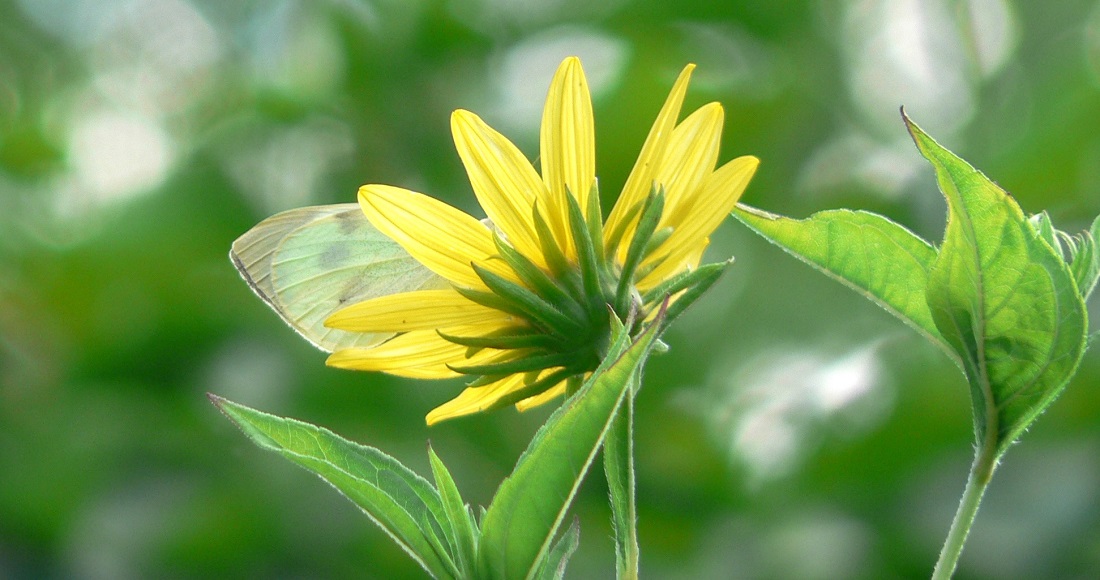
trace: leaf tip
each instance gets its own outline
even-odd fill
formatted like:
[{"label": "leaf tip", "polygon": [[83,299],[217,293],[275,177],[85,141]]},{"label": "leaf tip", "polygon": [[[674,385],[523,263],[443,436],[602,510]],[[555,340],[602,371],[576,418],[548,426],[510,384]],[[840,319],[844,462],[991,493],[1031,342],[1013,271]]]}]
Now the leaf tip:
[{"label": "leaf tip", "polygon": [[899,110],[902,119],[910,135],[919,146],[922,138],[926,138],[927,134],[913,121],[906,111],[904,105],[902,105]]},{"label": "leaf tip", "polygon": [[206,395],[212,404],[220,410],[224,412],[224,405],[229,401],[211,392],[207,392]]}]

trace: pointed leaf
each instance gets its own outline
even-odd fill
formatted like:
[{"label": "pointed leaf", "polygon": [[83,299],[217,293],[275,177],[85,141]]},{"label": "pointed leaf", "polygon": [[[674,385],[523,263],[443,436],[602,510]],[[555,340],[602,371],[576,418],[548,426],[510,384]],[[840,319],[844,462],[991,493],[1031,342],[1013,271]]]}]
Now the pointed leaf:
[{"label": "pointed leaf", "polygon": [[[1037,234],[1055,250],[1058,255],[1065,259],[1065,252],[1059,237],[1059,232],[1054,226],[1047,212],[1043,211],[1030,217],[1028,221],[1031,226],[1035,228]],[[1070,250],[1072,253],[1072,245]]]},{"label": "pointed leaf", "polygon": [[568,562],[579,545],[580,526],[578,521],[575,517],[573,522],[568,529],[554,545],[548,553],[535,577],[539,580],[561,580],[564,576]]},{"label": "pointed leaf", "polygon": [[258,446],[278,453],[321,477],[354,503],[432,576],[439,578],[459,577],[459,572],[441,540],[444,534],[441,524],[446,518],[444,507],[437,491],[425,480],[391,457],[374,448],[363,446],[344,439],[325,429],[299,421],[266,414],[210,394],[211,401]]},{"label": "pointed leaf", "polygon": [[903,321],[954,358],[955,353],[944,340],[934,322],[925,300],[928,271],[936,256],[936,249],[907,229],[882,216],[864,211],[834,210],[820,212],[800,221],[772,214],[741,204],[736,207],[732,215],[777,246],[829,276],[850,287]]},{"label": "pointed leaf", "polygon": [[1100,278],[1100,253],[1097,249],[1097,236],[1100,236],[1100,217],[1097,217],[1089,230],[1083,231],[1072,257],[1071,267],[1080,292],[1084,300],[1087,300],[1096,286],[1098,278]]},{"label": "pointed leaf", "polygon": [[906,122],[919,150],[934,166],[940,188],[948,202],[948,223],[940,253],[930,271],[927,292],[933,319],[946,341],[958,352],[971,387],[978,443],[994,442],[999,456],[1058,395],[1075,372],[1084,351],[1087,324],[1084,305],[1067,264],[1029,223],[1014,199],[966,162],[945,149],[907,118]]},{"label": "pointed leaf", "polygon": [[608,483],[613,527],[616,544],[616,562],[617,578],[626,578],[637,577],[639,568],[639,548],[636,530],[636,499],[633,439],[633,426],[634,408],[633,393],[637,391],[639,379],[636,373],[631,380],[633,386],[625,401],[620,407],[610,431],[607,436],[604,449],[605,471]]},{"label": "pointed leaf", "polygon": [[461,577],[472,577],[476,560],[477,531],[469,506],[464,503],[450,473],[433,449],[429,445],[429,456],[435,482],[441,498],[446,518],[445,524],[449,529],[447,537],[453,540],[451,551],[461,572]]},{"label": "pointed leaf", "polygon": [[598,450],[631,383],[631,378],[643,363],[656,337],[662,319],[659,315],[646,331],[624,351],[626,340],[625,332],[618,333],[607,358],[575,395],[556,411],[536,435],[511,474],[501,485],[482,522],[482,536],[479,548],[479,567],[482,576],[490,578],[529,578],[535,575],[546,558],[561,522]]}]

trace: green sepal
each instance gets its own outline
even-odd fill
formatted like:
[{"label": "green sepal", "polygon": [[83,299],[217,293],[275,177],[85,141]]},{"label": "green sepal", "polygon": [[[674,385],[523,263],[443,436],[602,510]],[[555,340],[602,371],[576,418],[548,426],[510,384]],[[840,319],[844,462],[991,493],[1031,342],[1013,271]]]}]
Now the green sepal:
[{"label": "green sepal", "polygon": [[635,271],[634,277],[636,280],[640,280],[644,279],[657,268],[661,266],[670,256],[666,254],[658,258],[638,267]]},{"label": "green sepal", "polygon": [[483,386],[494,383],[507,377],[509,375],[481,375],[463,385],[467,388],[474,388]]},{"label": "green sepal", "polygon": [[436,578],[457,578],[463,576],[447,548],[454,543],[443,524],[448,518],[439,493],[430,483],[393,458],[374,448],[360,445],[342,438],[327,429],[292,419],[266,414],[209,393],[210,400],[258,446],[275,452],[321,477],[354,503],[424,569]]},{"label": "green sepal", "polygon": [[715,271],[720,273],[735,260],[731,258],[724,262],[706,264],[695,269],[682,272],[666,280],[657,286],[642,294],[642,304],[647,305],[663,300],[665,297],[674,295],[714,275]]},{"label": "green sepal", "polygon": [[569,224],[576,247],[584,294],[587,299],[590,312],[602,307],[605,302],[601,288],[599,262],[596,256],[596,250],[584,217],[577,201],[572,195],[567,195]]},{"label": "green sepal", "polygon": [[719,266],[705,269],[700,267],[697,271],[702,273],[687,290],[668,306],[667,312],[664,323],[666,327],[670,324],[706,292],[721,276],[731,261],[707,265],[709,266]]},{"label": "green sepal", "polygon": [[506,302],[523,312],[523,316],[533,323],[542,326],[546,330],[567,337],[572,333],[582,330],[577,322],[564,314],[555,307],[530,290],[481,267],[476,264],[472,264],[473,270],[491,291]]},{"label": "green sepal", "polygon": [[579,317],[582,313],[580,307],[567,291],[560,286],[539,267],[509,245],[494,233],[493,238],[499,254],[509,265],[521,280],[532,289],[535,293],[560,310],[573,312]]},{"label": "green sepal", "polygon": [[585,211],[586,222],[589,238],[592,242],[597,263],[597,270],[603,273],[606,269],[606,254],[602,251],[603,229],[603,219],[598,188],[598,181],[594,181],[588,196]]},{"label": "green sepal", "polygon": [[445,333],[437,330],[437,334],[442,338],[452,343],[477,349],[490,348],[504,350],[531,348],[551,348],[560,343],[552,337],[540,332],[536,329],[505,328],[486,335],[475,337],[457,336]]},{"label": "green sepal", "polygon": [[557,279],[561,279],[571,268],[551,230],[541,213],[537,202],[533,204],[532,215],[536,233],[543,255],[551,272]]},{"label": "green sepal", "polygon": [[675,229],[671,227],[664,227],[654,232],[646,245],[644,253],[645,255],[649,255],[661,246],[671,236]]},{"label": "green sepal", "polygon": [[483,306],[501,311],[526,320],[528,313],[517,305],[492,292],[471,289],[455,285],[451,285],[453,289],[464,297],[473,302]]},{"label": "green sepal", "polygon": [[617,224],[615,228],[608,237],[604,253],[608,256],[614,256],[617,252],[627,229],[634,221],[637,216],[642,212],[648,201],[648,196],[636,202],[627,210],[623,217]]},{"label": "green sepal", "polygon": [[664,192],[658,189],[647,197],[638,223],[628,248],[619,277],[615,300],[616,309],[621,312],[626,310],[630,292],[634,285],[638,266],[646,255],[646,249],[656,229],[664,210]]}]

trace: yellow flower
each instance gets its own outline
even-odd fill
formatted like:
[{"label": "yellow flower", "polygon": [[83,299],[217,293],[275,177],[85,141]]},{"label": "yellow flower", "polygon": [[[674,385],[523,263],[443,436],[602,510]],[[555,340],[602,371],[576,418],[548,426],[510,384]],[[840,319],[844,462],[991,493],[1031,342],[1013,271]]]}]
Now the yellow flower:
[{"label": "yellow flower", "polygon": [[424,194],[385,185],[366,185],[359,189],[359,202],[368,220],[425,266],[451,283],[451,288],[410,292],[371,299],[337,311],[325,324],[346,331],[400,333],[380,346],[338,350],[328,358],[328,365],[419,378],[474,377],[461,395],[427,414],[430,423],[513,404],[522,411],[573,390],[598,365],[608,345],[612,313],[621,320],[636,320],[634,330],[671,294],[670,319],[714,282],[729,262],[697,267],[711,234],[733,208],[759,163],[753,156],[738,157],[716,169],[723,116],[722,106],[710,102],[677,123],[693,65],[684,68],[654,123],[614,208],[603,223],[597,189],[592,105],[587,82],[578,58],[565,59],[553,78],[542,117],[539,173],[512,142],[467,110],[452,114],[452,133],[475,194],[488,218],[488,224]]}]

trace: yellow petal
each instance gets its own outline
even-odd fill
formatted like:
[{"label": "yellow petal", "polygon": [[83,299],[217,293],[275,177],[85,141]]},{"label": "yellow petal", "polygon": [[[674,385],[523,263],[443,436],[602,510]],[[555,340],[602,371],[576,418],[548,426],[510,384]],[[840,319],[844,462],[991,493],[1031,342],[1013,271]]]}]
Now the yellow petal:
[{"label": "yellow petal", "polygon": [[581,209],[587,209],[587,199],[595,178],[595,148],[594,125],[591,98],[588,85],[579,58],[569,57],[562,62],[553,78],[543,111],[540,140],[541,174],[550,195],[546,203],[548,224],[568,258],[575,258],[576,254],[568,227],[568,208],[565,195],[574,194]]},{"label": "yellow petal", "polygon": [[467,356],[469,350],[465,348],[453,358],[445,360],[441,357],[436,361],[429,361],[422,365],[397,368],[379,369],[380,371],[391,375],[414,379],[423,379],[434,380],[470,376],[452,370],[449,366],[456,366],[494,363],[493,357],[500,355],[503,351],[491,349],[483,349],[472,356]]},{"label": "yellow petal", "polygon": [[710,103],[694,112],[676,127],[655,174],[655,180],[665,192],[665,209],[658,228],[681,223],[678,218],[695,200],[693,195],[706,178],[713,172],[718,156],[724,113],[719,103]]},{"label": "yellow petal", "polygon": [[492,329],[510,320],[510,316],[503,312],[472,302],[453,289],[415,291],[382,296],[357,303],[337,311],[324,321],[326,326],[343,330],[372,333],[377,332],[405,332],[417,330],[433,330],[451,326],[480,324]]},{"label": "yellow petal", "polygon": [[445,203],[422,194],[386,185],[365,185],[359,189],[359,202],[368,220],[381,232],[395,241],[426,267],[450,281],[461,286],[478,289],[486,288],[470,266],[472,262],[514,281],[516,277],[503,261],[494,258],[496,251],[489,228],[478,220]]},{"label": "yellow petal", "polygon": [[[434,330],[419,330],[402,334],[378,346],[365,348],[359,347],[339,350],[331,354],[325,363],[329,366],[354,370],[378,371],[399,376],[424,379],[438,379],[462,376],[446,366],[448,365],[479,364],[487,359],[500,355],[501,351],[493,349],[482,349],[472,357],[467,356],[469,348],[445,340]],[[479,325],[447,328],[450,333],[474,334],[499,329],[499,326]]]},{"label": "yellow petal", "polygon": [[523,412],[546,403],[556,398],[565,394],[568,382],[564,381],[546,391],[537,395],[521,400],[514,405],[518,411]]},{"label": "yellow petal", "polygon": [[700,257],[710,235],[730,213],[741,196],[759,164],[759,160],[752,156],[742,156],[730,161],[714,172],[693,192],[682,199],[675,214],[670,217],[668,225],[674,228],[669,238],[648,257],[644,264],[665,257],[665,261],[648,274],[639,286],[655,285],[688,265],[693,268],[699,262],[696,256],[694,265],[690,263],[694,255]]},{"label": "yellow petal", "polygon": [[[704,238],[701,242],[692,247],[690,251],[678,260],[669,259],[664,261],[644,278],[636,284],[639,290],[643,292],[650,290],[669,278],[683,271],[695,269],[701,261],[706,249],[709,245],[709,238]],[[672,297],[670,304],[678,298],[682,292]]]},{"label": "yellow petal", "polygon": [[429,426],[442,421],[486,410],[502,397],[515,390],[522,387],[524,383],[524,374],[511,375],[493,383],[479,387],[467,388],[455,398],[432,410],[426,417],[426,421]]},{"label": "yellow petal", "polygon": [[339,350],[331,354],[325,362],[329,366],[348,369],[371,371],[391,371],[404,368],[439,366],[455,362],[463,361],[468,348],[445,341],[433,330],[423,330],[402,334],[379,346],[366,348],[351,348]]},{"label": "yellow petal", "polygon": [[[623,222],[632,208],[646,198],[652,189],[656,169],[677,122],[690,77],[695,65],[689,63],[680,74],[656,119],[643,145],[638,158],[608,219],[604,230],[606,235],[613,235],[624,227]],[[627,244],[620,244],[620,250],[624,255]]]},{"label": "yellow petal", "polygon": [[532,211],[536,199],[546,197],[543,182],[525,156],[505,137],[491,128],[475,114],[464,110],[457,110],[451,116],[452,132],[456,147],[465,167],[476,196],[487,215],[517,250],[539,265],[545,265],[535,232]]}]

